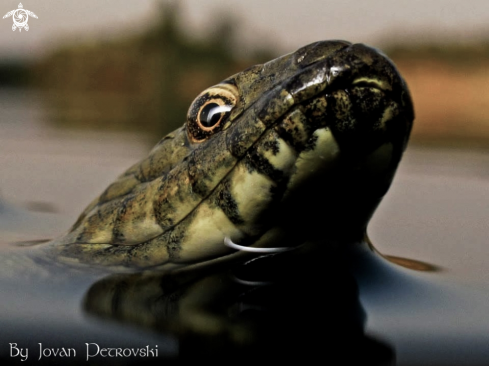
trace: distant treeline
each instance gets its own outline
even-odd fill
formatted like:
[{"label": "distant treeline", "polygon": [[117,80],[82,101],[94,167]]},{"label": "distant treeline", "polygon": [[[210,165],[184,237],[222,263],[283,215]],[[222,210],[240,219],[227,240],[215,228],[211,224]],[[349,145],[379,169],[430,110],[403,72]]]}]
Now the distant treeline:
[{"label": "distant treeline", "polygon": [[0,87],[19,87],[28,86],[32,80],[31,75],[31,69],[30,65],[22,62],[16,61],[0,61]]},{"label": "distant treeline", "polygon": [[161,8],[161,17],[154,25],[138,36],[109,41],[92,40],[75,42],[56,51],[36,66],[37,84],[47,91],[50,121],[62,126],[86,128],[127,129],[151,133],[156,139],[184,123],[189,104],[202,90],[247,67],[273,58],[277,54],[270,50],[256,48],[246,52],[246,57],[238,56],[236,51],[240,43],[235,34],[237,22],[228,16],[217,19],[212,33],[191,38],[180,26],[185,23],[180,18],[178,3],[174,2]]},{"label": "distant treeline", "polygon": [[489,64],[489,39],[488,41],[479,43],[431,43],[414,45],[412,44],[394,44],[383,48],[383,51],[392,58],[396,60],[413,59],[426,59],[439,61],[456,65],[477,64]]}]

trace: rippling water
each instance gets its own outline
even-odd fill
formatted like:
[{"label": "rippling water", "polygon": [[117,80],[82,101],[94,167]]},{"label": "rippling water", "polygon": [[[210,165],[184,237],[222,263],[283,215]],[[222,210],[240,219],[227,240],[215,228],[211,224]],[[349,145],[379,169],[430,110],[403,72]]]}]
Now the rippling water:
[{"label": "rippling water", "polygon": [[[349,253],[346,262],[353,263],[353,272],[359,289],[359,300],[365,316],[365,332],[387,345],[394,353],[399,365],[422,364],[440,364],[467,365],[484,364],[489,358],[489,320],[485,320],[489,309],[489,257],[487,220],[489,216],[489,153],[476,151],[418,148],[411,146],[407,151],[391,189],[369,225],[369,234],[376,248],[384,254],[427,262],[440,270],[433,272],[414,272],[391,264],[368,251]],[[3,257],[13,250],[10,242],[50,238],[67,229],[76,218],[79,212],[119,174],[146,154],[150,147],[142,136],[89,132],[60,131],[44,123],[42,99],[32,91],[0,91],[0,231]],[[1,271],[0,286],[2,297],[0,304],[0,354],[11,361],[9,343],[16,342],[37,352],[39,342],[49,342],[50,347],[84,346],[86,342],[98,342],[120,347],[158,345],[160,354],[171,359],[178,354],[178,341],[168,334],[124,326],[113,320],[102,322],[80,310],[88,289],[104,276],[94,273],[58,274],[35,274],[18,275],[17,268],[34,266],[13,258],[9,264],[4,264]],[[151,288],[154,279],[130,279]],[[322,285],[313,281],[317,289]]]}]

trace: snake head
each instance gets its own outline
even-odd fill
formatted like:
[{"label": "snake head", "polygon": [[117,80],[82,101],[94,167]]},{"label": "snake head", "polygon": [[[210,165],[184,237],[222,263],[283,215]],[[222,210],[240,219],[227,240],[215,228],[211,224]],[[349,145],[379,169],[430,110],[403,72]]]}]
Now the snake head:
[{"label": "snake head", "polygon": [[130,168],[89,205],[66,235],[54,241],[52,246],[57,256],[77,261],[106,265],[121,265],[129,267],[174,266],[227,257],[234,252],[222,244],[225,236],[239,243],[258,247],[277,246],[295,246],[308,239],[351,241],[360,240],[375,209],[389,187],[408,140],[414,116],[412,104],[407,86],[391,61],[379,51],[361,44],[352,44],[342,41],[325,41],[315,43],[264,64],[251,67],[202,92],[190,106],[185,124],[161,140],[144,160]]}]

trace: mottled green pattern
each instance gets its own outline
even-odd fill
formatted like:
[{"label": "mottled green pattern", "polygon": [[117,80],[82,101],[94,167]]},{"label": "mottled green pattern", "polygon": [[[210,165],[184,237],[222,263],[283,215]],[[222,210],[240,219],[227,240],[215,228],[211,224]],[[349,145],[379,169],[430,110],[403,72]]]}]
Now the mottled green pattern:
[{"label": "mottled green pattern", "polygon": [[[200,262],[233,253],[223,243],[224,236],[244,245],[268,246],[280,239],[280,246],[294,246],[310,239],[345,241],[356,240],[364,234],[369,219],[389,186],[407,142],[414,117],[407,87],[392,63],[375,49],[341,41],[326,41],[312,44],[262,65],[256,65],[227,79],[199,95],[190,107],[187,123],[160,141],[147,158],[130,168],[89,206],[66,235],[54,241],[51,247],[57,257],[95,264],[143,267]],[[209,110],[215,106],[229,108],[213,115]]]}]

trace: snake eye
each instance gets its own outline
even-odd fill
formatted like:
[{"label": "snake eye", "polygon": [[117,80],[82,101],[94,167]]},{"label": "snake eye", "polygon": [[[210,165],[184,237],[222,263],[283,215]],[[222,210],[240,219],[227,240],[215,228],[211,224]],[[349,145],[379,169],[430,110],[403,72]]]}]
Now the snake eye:
[{"label": "snake eye", "polygon": [[215,133],[222,130],[227,127],[225,123],[229,116],[231,111],[236,104],[237,96],[237,89],[233,85],[227,84],[217,85],[206,90],[197,97],[191,105],[188,112],[187,123],[187,129],[190,139],[194,142],[200,142],[206,139]]},{"label": "snake eye", "polygon": [[228,112],[232,109],[232,105],[220,105],[214,102],[210,102],[202,107],[199,117],[200,123],[203,127],[208,128],[212,127],[218,123],[227,116],[227,112]]}]

